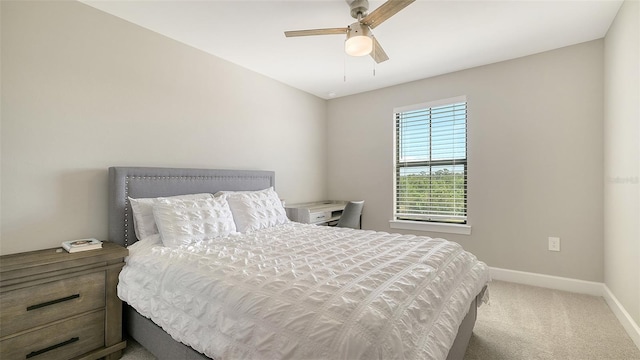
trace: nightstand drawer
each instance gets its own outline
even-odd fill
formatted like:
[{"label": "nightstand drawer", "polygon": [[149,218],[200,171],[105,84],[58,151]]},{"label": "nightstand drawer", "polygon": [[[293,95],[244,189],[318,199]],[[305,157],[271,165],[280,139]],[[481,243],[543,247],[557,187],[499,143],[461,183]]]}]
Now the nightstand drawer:
[{"label": "nightstand drawer", "polygon": [[95,272],[60,280],[41,284],[16,290],[8,291],[0,294],[0,337],[42,325],[91,310],[105,307],[105,272]]},{"label": "nightstand drawer", "polygon": [[51,360],[64,360],[72,358],[97,348],[104,346],[104,309],[56,323],[32,331],[8,338],[0,342],[0,359]]}]

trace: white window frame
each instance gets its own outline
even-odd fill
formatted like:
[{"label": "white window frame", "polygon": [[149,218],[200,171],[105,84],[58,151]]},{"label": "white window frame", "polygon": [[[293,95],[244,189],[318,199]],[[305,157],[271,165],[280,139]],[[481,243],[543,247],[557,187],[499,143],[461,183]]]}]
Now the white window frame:
[{"label": "white window frame", "polygon": [[[393,220],[390,220],[390,228],[395,229],[413,230],[435,232],[469,235],[471,234],[471,226],[466,222],[468,219],[468,213],[466,214],[465,223],[445,222],[439,222],[431,220],[407,220],[398,218],[397,209],[397,154],[398,149],[397,136],[396,114],[406,112],[436,107],[463,102],[467,102],[467,96],[459,96],[450,98],[406,106],[394,108],[393,115],[394,126],[393,137],[393,148],[394,154],[393,159]],[[468,140],[468,113],[466,119],[466,125],[467,130],[465,135]],[[466,166],[468,166],[468,150],[465,158]],[[464,195],[467,202],[468,193]],[[430,218],[435,220],[436,216]]]}]

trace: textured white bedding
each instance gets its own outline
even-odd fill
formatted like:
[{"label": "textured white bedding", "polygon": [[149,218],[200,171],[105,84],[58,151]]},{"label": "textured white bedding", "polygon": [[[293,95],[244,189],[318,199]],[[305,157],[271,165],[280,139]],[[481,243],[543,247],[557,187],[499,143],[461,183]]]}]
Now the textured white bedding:
[{"label": "textured white bedding", "polygon": [[129,246],[130,253],[120,277],[118,296],[159,325],[174,338],[211,357],[218,359],[444,359],[473,298],[489,280],[488,267],[455,243],[440,239],[292,223],[175,248],[163,247],[158,234]]}]

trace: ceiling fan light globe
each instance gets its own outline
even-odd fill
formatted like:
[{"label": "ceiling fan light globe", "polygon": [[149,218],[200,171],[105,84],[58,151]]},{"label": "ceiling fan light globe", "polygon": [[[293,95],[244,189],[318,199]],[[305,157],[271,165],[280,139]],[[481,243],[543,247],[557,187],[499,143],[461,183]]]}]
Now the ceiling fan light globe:
[{"label": "ceiling fan light globe", "polygon": [[373,46],[373,41],[371,37],[362,35],[363,36],[353,36],[347,39],[345,43],[345,51],[348,55],[353,56],[364,56],[368,55],[372,52]]}]

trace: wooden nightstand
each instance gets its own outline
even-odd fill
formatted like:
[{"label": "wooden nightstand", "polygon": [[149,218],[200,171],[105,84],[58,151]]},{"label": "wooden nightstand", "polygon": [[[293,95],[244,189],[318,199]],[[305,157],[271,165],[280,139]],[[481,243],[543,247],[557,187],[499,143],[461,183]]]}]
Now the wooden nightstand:
[{"label": "wooden nightstand", "polygon": [[31,360],[48,359],[95,359],[103,357],[110,360],[119,359],[126,344],[122,339],[122,303],[115,292],[119,273],[124,264],[124,257],[128,255],[128,250],[114,243],[104,242],[102,249],[73,253],[68,253],[60,248],[0,256],[0,359],[27,359]]}]

